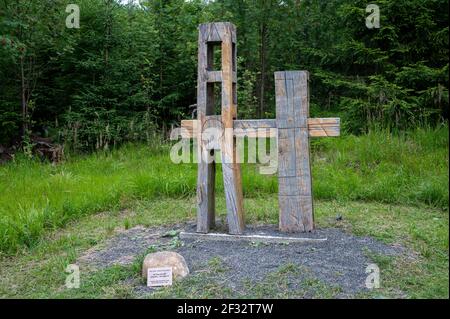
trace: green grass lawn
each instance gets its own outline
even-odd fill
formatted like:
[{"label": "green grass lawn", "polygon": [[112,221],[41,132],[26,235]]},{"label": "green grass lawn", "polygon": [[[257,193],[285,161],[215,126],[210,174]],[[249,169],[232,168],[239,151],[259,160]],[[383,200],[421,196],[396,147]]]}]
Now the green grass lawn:
[{"label": "green grass lawn", "polygon": [[[0,297],[17,298],[126,298],[139,297],[133,293],[133,283],[140,280],[140,268],[142,257],[137,258],[132,266],[115,266],[97,271],[81,270],[81,289],[66,289],[64,285],[67,274],[65,270],[67,265],[75,263],[77,258],[87,250],[122,230],[139,225],[149,226],[170,225],[195,218],[196,211],[195,198],[184,199],[164,199],[141,200],[129,204],[133,209],[111,211],[86,216],[70,222],[62,229],[48,232],[32,249],[22,249],[17,255],[0,258]],[[349,201],[327,201],[317,200],[315,204],[317,227],[339,227],[359,235],[368,235],[390,244],[401,244],[417,254],[411,256],[388,257],[372,255],[368,256],[380,266],[381,288],[372,293],[359,296],[363,298],[396,297],[421,298],[448,298],[448,225],[448,213],[435,208]],[[207,271],[177,283],[171,289],[163,289],[148,298],[174,297],[181,298],[218,298],[237,297],[219,285],[209,283],[207,277],[221,271],[219,261],[211,260],[211,264]],[[278,223],[277,194],[245,199],[244,205],[248,223]],[[249,290],[249,294],[241,297],[259,298],[302,297],[302,291],[293,293],[283,289],[284,278],[275,274]],[[315,285],[315,298],[330,298],[334,296],[334,289],[324,286],[312,278],[310,284]],[[225,216],[225,200],[220,196],[217,203],[221,218]],[[339,222],[334,219],[337,213],[345,218]]]},{"label": "green grass lawn", "polygon": [[[130,296],[126,286],[122,282],[122,277],[135,273],[132,269],[111,269],[113,275],[95,274],[88,281],[86,288],[76,292],[64,291],[65,266],[74,261],[80,253],[111,235],[116,227],[128,227],[138,224],[151,225],[172,223],[195,218],[195,206],[196,164],[172,164],[169,158],[169,146],[162,146],[155,150],[142,145],[128,145],[114,151],[83,156],[73,156],[64,163],[55,166],[20,158],[0,168],[0,296],[25,297],[87,297]],[[389,296],[396,289],[401,289],[410,297],[448,297],[448,126],[433,130],[418,130],[394,136],[385,132],[375,132],[362,136],[316,139],[312,141],[313,181],[318,226],[338,226],[359,235],[369,235],[390,243],[400,243],[417,252],[418,258],[412,262],[401,260],[378,260],[383,266],[386,276],[383,294]],[[248,224],[257,221],[277,223],[277,176],[259,175],[256,165],[243,165],[243,183]],[[339,213],[346,216],[344,224],[335,225],[332,218]],[[220,196],[223,190],[220,171],[218,173],[217,188]],[[182,286],[179,295],[183,295]]]}]

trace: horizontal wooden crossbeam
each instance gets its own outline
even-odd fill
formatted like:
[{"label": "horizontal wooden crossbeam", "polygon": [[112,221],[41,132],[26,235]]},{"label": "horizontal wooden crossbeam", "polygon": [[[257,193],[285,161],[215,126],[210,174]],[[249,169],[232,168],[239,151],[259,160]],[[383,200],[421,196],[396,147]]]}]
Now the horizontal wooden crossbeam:
[{"label": "horizontal wooden crossbeam", "polygon": [[[207,78],[207,82],[211,83],[222,82],[222,71],[208,71],[206,72]],[[232,72],[232,79],[233,83],[236,83],[237,81],[237,76],[236,72]]]},{"label": "horizontal wooden crossbeam", "polygon": [[[276,137],[277,135],[276,131],[267,129],[277,128],[275,119],[262,119],[260,120],[234,120],[233,126],[234,128],[236,137]],[[308,118],[308,128],[310,137],[335,137],[340,135],[340,118]],[[181,131],[181,138],[191,138],[196,136],[197,132],[197,120],[181,120],[181,126],[184,130]],[[212,120],[220,121],[220,116],[208,116],[206,117]],[[254,129],[249,132],[245,129]]]}]

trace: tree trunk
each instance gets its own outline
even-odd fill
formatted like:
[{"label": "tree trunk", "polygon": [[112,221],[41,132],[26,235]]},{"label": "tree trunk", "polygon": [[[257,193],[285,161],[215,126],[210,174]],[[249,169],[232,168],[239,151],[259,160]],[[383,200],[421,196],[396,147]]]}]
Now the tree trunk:
[{"label": "tree trunk", "polygon": [[112,33],[112,11],[113,9],[111,0],[106,0],[106,7],[107,13],[105,31],[105,36],[104,55],[105,67],[108,68],[109,58],[109,50]]},{"label": "tree trunk", "polygon": [[260,61],[261,73],[259,95],[259,108],[258,112],[260,117],[264,117],[265,101],[265,89],[266,67],[266,61],[267,39],[267,26],[265,22],[266,21],[262,21],[260,27],[260,42],[261,40],[260,49]]},{"label": "tree trunk", "polygon": [[22,115],[22,139],[24,138],[28,131],[28,109],[27,96],[26,91],[27,91],[25,78],[24,65],[24,57],[22,56],[20,60],[21,82],[21,93]]}]

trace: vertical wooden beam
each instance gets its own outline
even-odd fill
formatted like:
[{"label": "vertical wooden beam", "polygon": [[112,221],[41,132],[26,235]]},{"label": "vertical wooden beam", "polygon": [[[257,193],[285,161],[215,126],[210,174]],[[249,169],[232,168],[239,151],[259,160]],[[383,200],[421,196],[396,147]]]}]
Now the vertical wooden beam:
[{"label": "vertical wooden beam", "polygon": [[215,23],[222,42],[222,122],[224,129],[224,133],[221,138],[221,149],[224,186],[228,215],[229,234],[243,234],[245,226],[244,223],[242,186],[240,166],[237,160],[237,151],[235,138],[233,132],[233,122],[236,117],[237,111],[237,103],[235,93],[236,88],[233,84],[233,71],[236,70],[236,31],[235,26],[230,23]]},{"label": "vertical wooden beam", "polygon": [[205,141],[201,138],[206,121],[208,115],[214,115],[214,83],[207,83],[207,70],[213,62],[213,49],[212,44],[208,44],[207,40],[211,32],[211,24],[201,24],[199,27],[198,50],[198,70],[197,93],[197,117],[200,124],[197,133],[197,143],[198,147],[197,151],[198,165],[197,188],[197,232],[206,233],[214,226],[215,218],[215,162],[209,162],[215,151],[210,152],[206,147]]},{"label": "vertical wooden beam", "polygon": [[278,156],[279,202],[280,215],[279,226],[282,232],[296,232],[311,231],[314,227],[312,189],[310,160],[308,121],[309,111],[309,96],[308,87],[309,73],[305,71],[284,71],[275,73],[277,123],[278,131]]}]

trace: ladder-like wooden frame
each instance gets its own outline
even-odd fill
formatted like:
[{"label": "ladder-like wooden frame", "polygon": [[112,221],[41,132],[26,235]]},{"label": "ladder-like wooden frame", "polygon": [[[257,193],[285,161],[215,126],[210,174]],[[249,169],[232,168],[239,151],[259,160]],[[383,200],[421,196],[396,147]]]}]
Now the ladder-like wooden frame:
[{"label": "ladder-like wooden frame", "polygon": [[[227,209],[227,215],[230,234],[242,234],[245,228],[243,212],[243,199],[240,166],[236,158],[236,144],[233,132],[233,123],[237,116],[236,69],[236,29],[233,24],[226,22],[219,23],[200,24],[199,28],[198,51],[197,115],[200,128],[197,132],[198,150],[197,208],[197,232],[206,233],[214,226],[215,216],[215,176],[214,149],[210,149],[206,143],[201,137],[205,129],[211,127],[207,120],[216,119],[214,107],[214,83],[221,83],[221,125],[215,128],[223,130],[219,139],[222,161],[223,178]],[[221,70],[213,70],[214,60],[214,48],[217,44],[221,46]]]}]

